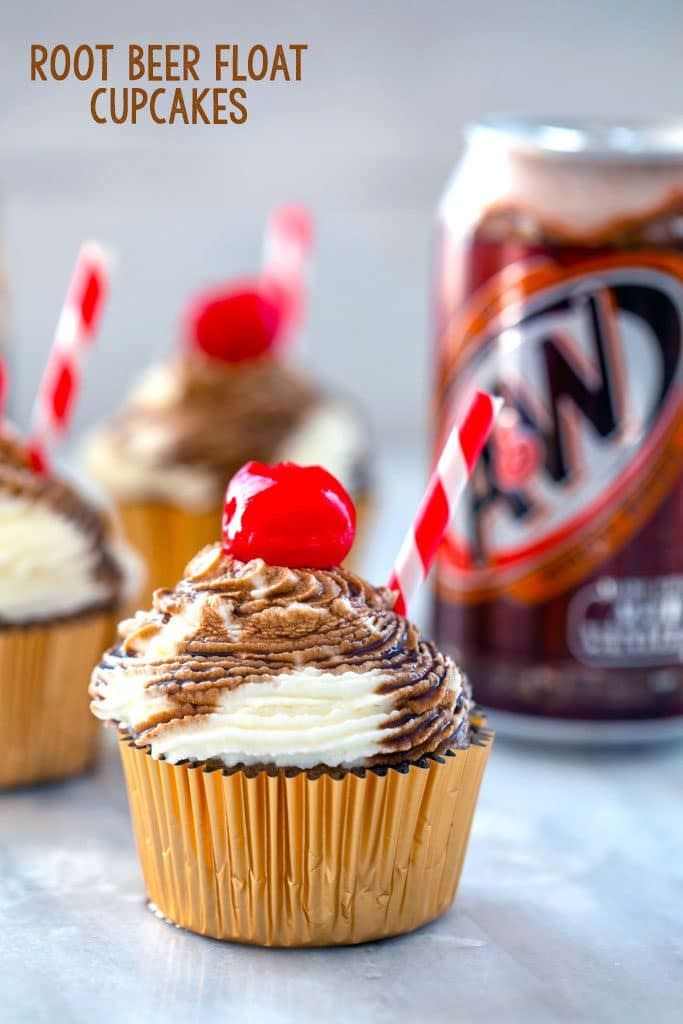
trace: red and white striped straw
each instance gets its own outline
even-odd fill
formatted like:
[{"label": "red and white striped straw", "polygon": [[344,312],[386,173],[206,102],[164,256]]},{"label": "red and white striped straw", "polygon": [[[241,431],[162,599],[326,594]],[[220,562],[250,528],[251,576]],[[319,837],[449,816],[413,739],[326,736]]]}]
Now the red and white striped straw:
[{"label": "red and white striped straw", "polygon": [[110,254],[97,242],[87,242],[81,246],[58,322],[34,408],[33,423],[27,445],[35,469],[44,473],[49,466],[51,453],[57,440],[66,432],[71,420],[80,388],[82,363],[86,353],[94,340],[109,288]]},{"label": "red and white striped straw", "polygon": [[307,271],[313,246],[314,230],[312,217],[306,208],[297,204],[286,204],[277,208],[269,218],[265,234],[262,277],[266,283],[277,289],[282,306],[283,318],[281,333],[285,338],[299,327],[303,319],[305,308]]},{"label": "red and white striped straw", "polygon": [[432,474],[412,525],[404,539],[387,586],[398,593],[394,609],[404,616],[414,595],[427,576],[456,505],[471,475],[472,471],[491,432],[503,400],[477,391],[461,424],[453,427]]},{"label": "red and white striped straw", "polygon": [[0,426],[5,422],[6,414],[8,395],[8,377],[6,364],[3,356],[0,354]]}]

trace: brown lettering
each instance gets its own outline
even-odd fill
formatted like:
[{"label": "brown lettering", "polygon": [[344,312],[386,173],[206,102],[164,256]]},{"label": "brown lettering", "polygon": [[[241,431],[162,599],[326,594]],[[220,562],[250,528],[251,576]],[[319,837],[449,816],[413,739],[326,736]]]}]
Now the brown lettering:
[{"label": "brown lettering", "polygon": [[47,60],[47,48],[40,44],[32,44],[30,49],[31,67],[31,81],[35,81],[38,76],[43,81],[47,81],[47,77],[44,70],[44,65]]},{"label": "brown lettering", "polygon": [[232,81],[247,81],[247,76],[239,72],[239,44],[235,44],[233,47],[233,64]]},{"label": "brown lettering", "polygon": [[166,119],[157,113],[156,103],[159,96],[164,95],[165,91],[163,88],[158,88],[153,91],[150,96],[150,114],[154,123],[162,125],[167,124]]},{"label": "brown lettering", "polygon": [[195,81],[199,81],[199,76],[196,70],[196,66],[199,60],[200,54],[198,47],[192,44],[185,44],[183,47],[183,80],[190,78]]},{"label": "brown lettering", "polygon": [[275,48],[270,75],[270,81],[274,81],[278,73],[282,72],[286,81],[291,81],[284,46],[278,43]]},{"label": "brown lettering", "polygon": [[217,88],[213,90],[213,124],[218,125],[228,125],[227,112],[227,106],[223,99],[228,97],[228,92],[226,88]]},{"label": "brown lettering", "polygon": [[180,44],[168,44],[165,49],[165,80],[174,82],[183,80],[180,69]]},{"label": "brown lettering", "polygon": [[109,54],[114,48],[114,44],[95,44],[94,49],[100,53],[101,61],[101,72],[100,76],[103,82],[108,81],[108,58]]},{"label": "brown lettering", "polygon": [[147,76],[148,80],[154,82],[163,82],[162,65],[162,58],[161,53],[164,47],[160,44],[149,44],[147,48],[148,59]]},{"label": "brown lettering", "polygon": [[[69,74],[71,62],[70,53],[66,44],[59,44],[53,48],[50,58],[50,71],[53,78],[58,81],[63,81]],[[62,57],[63,68],[59,72],[57,62],[59,57]]]},{"label": "brown lettering", "polygon": [[[95,61],[93,49],[89,45],[81,44],[75,49],[73,57],[73,65],[75,77],[80,81],[88,80],[93,74]],[[86,58],[85,68],[84,70],[82,56]]]},{"label": "brown lettering", "polygon": [[294,51],[296,59],[295,70],[295,81],[301,81],[302,73],[302,53],[308,49],[308,44],[291,44],[290,49]]},{"label": "brown lettering", "polygon": [[215,49],[215,76],[216,81],[222,81],[223,77],[223,71],[230,66],[230,57],[223,52],[230,49],[230,44],[216,44]]},{"label": "brown lettering", "polygon": [[98,115],[97,108],[97,101],[99,97],[107,91],[104,87],[100,87],[92,93],[90,105],[91,115],[94,121],[98,124],[107,124],[106,118]]},{"label": "brown lettering", "polygon": [[[248,61],[248,67],[249,77],[255,81],[260,81],[266,76],[268,68],[268,55],[266,47],[261,44],[256,44],[249,50]],[[260,57],[260,69],[258,63],[258,57]]]},{"label": "brown lettering", "polygon": [[209,92],[209,87],[200,91],[195,89],[192,90],[192,124],[198,124],[200,119],[204,124],[210,124],[211,120],[204,110],[202,104]]},{"label": "brown lettering", "polygon": [[[117,124],[124,124],[128,117],[129,95],[129,90],[124,88],[119,91],[115,88],[111,88],[109,93],[110,97],[110,114],[112,123]],[[118,110],[116,100],[120,92],[121,99],[120,110]]]},{"label": "brown lettering", "polygon": [[169,123],[173,125],[178,117],[185,125],[189,124],[188,114],[183,94],[181,89],[178,88],[174,90],[169,117]]},{"label": "brown lettering", "polygon": [[148,95],[145,89],[138,87],[134,87],[131,91],[131,97],[132,101],[131,106],[131,124],[137,124],[137,116],[138,112],[146,107],[148,102]]},{"label": "brown lettering", "polygon": [[128,50],[129,59],[128,62],[128,77],[130,81],[136,81],[143,77],[145,73],[145,68],[143,58],[143,47],[135,44],[130,44]]},{"label": "brown lettering", "polygon": [[246,101],[247,95],[246,90],[240,87],[231,89],[230,94],[230,101],[235,110],[230,113],[230,119],[234,124],[238,125],[246,123],[248,115],[246,105],[241,101]]}]

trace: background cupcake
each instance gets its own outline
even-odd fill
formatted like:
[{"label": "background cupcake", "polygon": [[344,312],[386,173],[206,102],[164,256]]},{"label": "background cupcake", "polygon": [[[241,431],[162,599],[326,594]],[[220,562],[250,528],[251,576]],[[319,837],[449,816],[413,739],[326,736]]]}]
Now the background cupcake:
[{"label": "background cupcake", "polygon": [[4,361],[0,358],[0,673],[0,786],[13,786],[63,777],[84,770],[95,757],[97,735],[88,713],[87,682],[93,658],[114,633],[114,627],[132,593],[139,589],[140,571],[137,557],[117,536],[108,516],[64,481],[52,469],[55,446],[69,428],[80,389],[84,357],[95,340],[109,287],[109,253],[97,242],[86,242],[80,247],[42,377],[27,438],[23,440],[5,420],[8,375]]},{"label": "background cupcake", "polygon": [[130,554],[117,542],[103,513],[53,474],[35,472],[21,442],[5,427],[0,434],[0,701],[3,710],[0,719],[0,786],[11,786],[67,776],[85,769],[95,757],[97,735],[88,712],[87,684],[92,662],[113,631],[131,569]]},{"label": "background cupcake", "polygon": [[114,419],[93,436],[86,451],[89,470],[115,501],[129,537],[145,556],[149,570],[148,589],[174,584],[197,549],[215,539],[219,527],[225,481],[249,458],[266,461],[288,460],[325,465],[344,483],[356,501],[361,517],[369,500],[369,448],[366,423],[350,402],[329,393],[288,361],[287,343],[300,325],[304,301],[304,263],[311,243],[311,229],[306,212],[289,207],[277,211],[270,224],[265,267],[260,277],[200,295],[190,305],[183,320],[181,350],[166,363],[148,371]]},{"label": "background cupcake", "polygon": [[490,739],[472,723],[470,689],[460,670],[393,609],[396,593],[372,586],[339,565],[353,540],[354,507],[341,485],[321,469],[251,464],[235,476],[227,493],[224,541],[200,551],[175,589],[156,592],[152,608],[121,624],[118,644],[104,656],[91,681],[94,715],[117,724],[124,737],[121,747],[139,853],[149,897],[162,915],[185,927],[215,937],[265,945],[316,945],[360,942],[411,930],[441,914],[453,902]]}]

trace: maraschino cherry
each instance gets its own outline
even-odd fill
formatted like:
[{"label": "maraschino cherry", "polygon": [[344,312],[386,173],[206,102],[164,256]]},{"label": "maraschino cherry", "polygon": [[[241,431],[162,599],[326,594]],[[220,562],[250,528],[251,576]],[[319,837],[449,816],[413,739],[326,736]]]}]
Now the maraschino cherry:
[{"label": "maraschino cherry", "polygon": [[257,279],[246,279],[230,286],[202,293],[193,300],[186,313],[185,333],[189,344],[210,358],[229,363],[237,363],[258,358],[266,353],[272,348],[281,332],[283,319],[283,302],[276,287],[266,287]]},{"label": "maraschino cherry", "polygon": [[185,314],[184,335],[189,346],[204,353],[207,357],[227,363],[238,363],[259,358],[287,339],[301,322],[305,300],[305,270],[313,244],[313,225],[309,211],[296,204],[284,204],[273,211],[267,225],[264,263],[260,273],[199,294],[190,304]]},{"label": "maraschino cherry", "polygon": [[242,562],[258,557],[270,564],[298,568],[328,568],[340,565],[352,546],[355,532],[355,509],[350,496],[334,476],[319,466],[301,466],[291,463],[268,465],[252,461],[246,464],[234,475],[227,488],[223,518],[223,549]]}]

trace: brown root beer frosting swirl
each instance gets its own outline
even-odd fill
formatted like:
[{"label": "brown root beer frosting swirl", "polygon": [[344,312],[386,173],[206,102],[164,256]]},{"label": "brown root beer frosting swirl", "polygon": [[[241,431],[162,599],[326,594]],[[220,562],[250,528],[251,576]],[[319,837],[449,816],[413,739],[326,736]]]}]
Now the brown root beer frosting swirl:
[{"label": "brown root beer frosting swirl", "polygon": [[203,467],[220,479],[222,485],[249,458],[265,458],[271,455],[284,432],[290,431],[315,401],[315,393],[308,382],[288,368],[267,358],[236,364],[226,364],[195,355],[179,357],[165,369],[173,383],[167,397],[173,401],[154,404],[154,394],[144,389],[115,420],[113,427],[122,446],[135,448],[139,435],[163,427],[163,437],[154,453],[160,463]]},{"label": "brown root beer frosting swirl", "polygon": [[258,558],[245,563],[226,555],[218,543],[201,551],[187,568],[187,576],[175,589],[156,591],[152,609],[121,624],[119,644],[106,654],[92,675],[92,711],[103,720],[113,720],[141,746],[150,745],[152,755],[170,760],[218,760],[227,766],[253,764],[303,768],[393,765],[438,753],[468,740],[470,693],[465,678],[453,662],[422,637],[416,627],[393,611],[394,594],[383,588],[375,588],[345,569],[298,569],[270,566]]},{"label": "brown root beer frosting swirl", "polygon": [[0,625],[24,624],[96,609],[114,608],[118,603],[125,585],[127,562],[124,548],[115,541],[106,515],[65,482],[51,475],[34,473],[21,440],[4,428],[0,438]]},{"label": "brown root beer frosting swirl", "polygon": [[[87,451],[89,467],[100,482],[123,499],[150,498],[208,509],[221,500],[225,482],[246,460],[271,461],[286,457],[298,461],[324,461],[329,448],[342,449],[342,461],[351,465],[349,471],[331,466],[340,475],[346,475],[348,486],[356,486],[353,477],[362,476],[366,458],[364,430],[354,410],[322,394],[308,378],[284,363],[268,357],[228,364],[195,352],[183,354],[149,371],[115,418],[94,436]],[[287,451],[289,439],[307,446],[315,444],[314,452]],[[318,437],[301,437],[301,433],[310,421]],[[335,419],[320,421],[319,413],[332,410]]]}]

